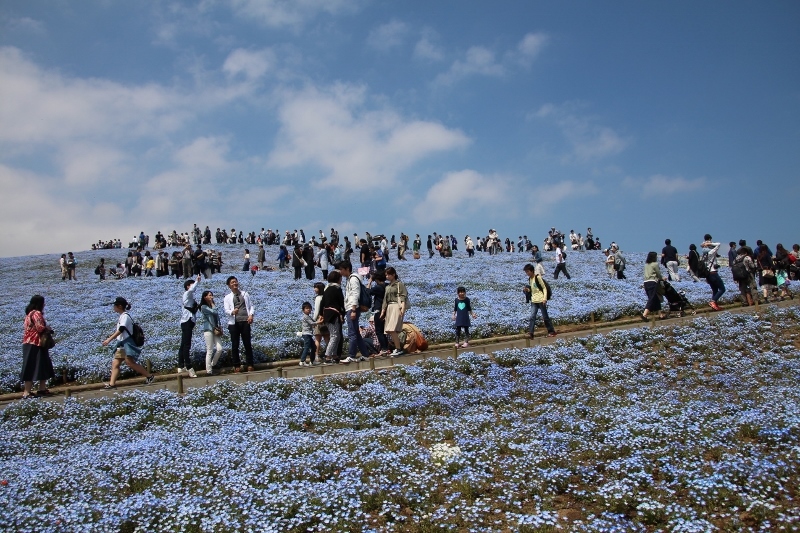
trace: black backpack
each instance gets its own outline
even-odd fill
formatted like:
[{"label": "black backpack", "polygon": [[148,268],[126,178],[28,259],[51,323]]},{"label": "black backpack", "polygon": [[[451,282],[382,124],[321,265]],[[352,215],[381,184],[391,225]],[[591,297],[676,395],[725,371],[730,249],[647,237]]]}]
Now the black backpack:
[{"label": "black backpack", "polygon": [[708,262],[708,254],[706,251],[702,256],[698,262],[697,271],[697,277],[699,278],[706,279],[710,273]]},{"label": "black backpack", "polygon": [[[359,280],[360,288],[358,301],[358,305],[361,312],[366,312],[371,308],[372,304],[372,300],[368,290],[364,284]],[[355,277],[358,278],[358,276]]]},{"label": "black backpack", "polygon": [[139,324],[134,322],[132,327],[133,331],[129,333],[131,336],[135,345],[138,347],[142,347],[145,342],[145,336],[143,330],[139,325]]},{"label": "black backpack", "polygon": [[749,274],[745,265],[743,257],[735,260],[731,266],[732,277],[734,281],[744,281],[749,278]]},{"label": "black backpack", "polygon": [[[546,288],[547,294],[547,300],[551,299],[553,293],[551,287],[547,281],[546,281],[542,276],[538,275],[534,278],[534,282],[539,290],[544,292],[544,288]],[[537,278],[541,278],[542,282],[543,282],[545,287],[543,288],[539,283]]]}]

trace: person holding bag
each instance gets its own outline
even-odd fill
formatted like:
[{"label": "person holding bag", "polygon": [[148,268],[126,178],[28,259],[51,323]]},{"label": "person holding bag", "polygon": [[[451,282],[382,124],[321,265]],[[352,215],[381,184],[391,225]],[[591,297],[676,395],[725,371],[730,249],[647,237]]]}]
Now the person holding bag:
[{"label": "person holding bag", "polygon": [[48,396],[52,395],[47,386],[47,381],[55,376],[53,367],[48,350],[54,346],[53,330],[47,326],[43,314],[45,299],[40,295],[34,295],[25,310],[26,316],[24,322],[23,347],[23,361],[21,379],[24,383],[23,400],[37,395],[31,392],[34,381],[38,381],[38,396]]},{"label": "person holding bag", "polygon": [[224,331],[221,326],[218,311],[214,302],[214,296],[212,291],[207,290],[202,293],[200,310],[202,317],[203,334],[206,346],[206,370],[208,375],[214,375],[213,368],[217,363],[222,353],[222,349],[221,339],[224,335]]},{"label": "person holding bag", "polygon": [[405,353],[399,337],[399,332],[402,331],[404,315],[406,310],[410,307],[407,290],[405,286],[399,279],[396,271],[394,267],[388,267],[384,273],[389,284],[385,291],[380,317],[385,320],[385,333],[390,335],[394,343],[395,349],[390,355],[393,357],[402,355]]}]

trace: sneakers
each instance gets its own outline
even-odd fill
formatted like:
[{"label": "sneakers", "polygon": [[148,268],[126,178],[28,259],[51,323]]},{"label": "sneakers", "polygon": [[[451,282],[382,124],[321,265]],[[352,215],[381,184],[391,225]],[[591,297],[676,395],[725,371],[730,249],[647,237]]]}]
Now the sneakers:
[{"label": "sneakers", "polygon": [[196,378],[198,376],[193,368],[189,368],[187,371],[191,379],[192,378]]},{"label": "sneakers", "polygon": [[179,374],[183,373],[187,373],[189,371],[186,369],[181,367],[177,367],[177,369],[176,373]]},{"label": "sneakers", "polygon": [[390,356],[394,357],[404,355],[405,353],[404,351],[399,349],[395,349],[394,351],[390,353]]},{"label": "sneakers", "polygon": [[362,362],[366,361],[369,359],[366,357],[362,356],[358,358],[357,361]]},{"label": "sneakers", "polygon": [[709,302],[709,306],[715,311],[721,311],[721,309],[718,304],[714,301],[710,301],[712,302]]},{"label": "sneakers", "polygon": [[211,376],[215,375],[213,368],[208,370],[207,371],[207,376]]},{"label": "sneakers", "polygon": [[149,385],[153,383],[156,375],[152,374],[150,376],[146,378],[145,383],[145,384]]},{"label": "sneakers", "polygon": [[345,364],[354,363],[352,362],[357,362],[357,359],[354,359],[348,356],[347,358],[341,360],[340,363]]}]

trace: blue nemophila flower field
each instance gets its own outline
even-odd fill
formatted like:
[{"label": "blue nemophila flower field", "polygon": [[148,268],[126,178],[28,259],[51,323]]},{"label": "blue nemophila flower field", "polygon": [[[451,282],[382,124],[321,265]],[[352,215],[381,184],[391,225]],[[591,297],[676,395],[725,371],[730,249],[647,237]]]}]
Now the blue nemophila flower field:
[{"label": "blue nemophila flower field", "polygon": [[[116,296],[124,296],[132,305],[131,315],[145,330],[147,340],[142,357],[152,360],[154,371],[175,370],[180,334],[181,297],[183,280],[167,277],[99,281],[92,271],[102,256],[108,265],[123,261],[127,250],[105,250],[78,253],[78,282],[61,281],[57,254],[0,259],[0,283],[6,290],[0,305],[0,393],[18,390],[21,365],[21,344],[24,309],[32,295],[38,293],[46,297],[45,317],[56,332],[58,344],[51,354],[56,372],[83,383],[109,379],[110,351],[99,344],[113,331],[116,317],[110,305]],[[390,262],[408,287],[412,306],[406,318],[419,326],[432,342],[448,341],[454,337],[452,311],[458,285],[465,285],[478,319],[473,320],[472,335],[479,337],[523,332],[529,312],[521,290],[527,280],[521,268],[531,259],[527,254],[507,253],[491,256],[483,252],[469,259],[463,251],[452,257]],[[301,302],[313,299],[312,281],[294,281],[292,272],[260,272],[254,277],[241,271],[243,246],[215,246],[223,252],[223,273],[201,282],[197,295],[207,288],[214,291],[219,306],[226,291],[225,278],[232,274],[240,278],[242,288],[250,293],[257,309],[252,333],[256,362],[299,356],[302,346],[298,336]],[[554,293],[549,312],[556,324],[587,321],[593,311],[598,319],[610,319],[641,311],[646,300],[641,285],[644,254],[628,254],[628,280],[607,279],[601,252],[570,252],[567,267],[573,279],[552,280],[553,254],[546,255],[545,265]],[[677,284],[696,305],[706,305],[711,293],[707,283],[684,281]],[[199,326],[195,331],[192,356],[197,367],[204,367],[204,344]],[[721,269],[727,287],[734,288],[728,269]],[[277,247],[268,247],[267,258],[277,258]],[[732,289],[724,298],[732,298]]]},{"label": "blue nemophila flower field", "polygon": [[800,356],[799,306],[752,315],[719,314],[677,327],[622,331],[527,349],[500,351],[493,359],[472,353],[382,371],[330,376],[322,380],[274,380],[237,386],[227,381],[186,394],[129,392],[109,399],[58,402],[28,401],[11,404],[0,417],[0,529],[7,531],[286,531],[290,532],[557,531],[797,531],[800,526],[797,486],[800,479]]}]

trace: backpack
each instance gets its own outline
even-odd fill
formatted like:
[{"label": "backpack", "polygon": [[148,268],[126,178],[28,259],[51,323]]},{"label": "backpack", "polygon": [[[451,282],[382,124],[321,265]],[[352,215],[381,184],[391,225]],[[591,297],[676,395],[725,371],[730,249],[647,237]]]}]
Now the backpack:
[{"label": "backpack", "polygon": [[745,265],[743,258],[741,259],[737,258],[733,263],[731,267],[732,276],[734,281],[744,281],[749,278],[749,274]]},{"label": "backpack", "polygon": [[704,252],[698,263],[697,272],[697,277],[703,279],[707,278],[710,273],[708,262],[708,252]]},{"label": "backpack", "polygon": [[[536,275],[538,276],[534,278],[534,282],[541,292],[542,291],[546,288],[547,294],[547,300],[550,300],[552,296],[552,291],[551,287],[548,283],[541,275]],[[543,282],[545,287],[544,288],[539,284],[538,279],[541,278],[542,282]]]},{"label": "backpack", "polygon": [[[131,336],[135,345],[138,347],[142,347],[145,342],[145,336],[143,331],[139,324],[134,322],[132,327],[133,331],[129,333]],[[131,316],[128,314],[129,318]]]},{"label": "backpack", "polygon": [[368,290],[364,284],[359,280],[360,287],[358,301],[358,306],[361,312],[366,312],[371,308],[372,304],[372,300]]},{"label": "backpack", "polygon": [[100,267],[99,265],[95,268],[94,273],[94,274],[99,275],[100,273]]}]

